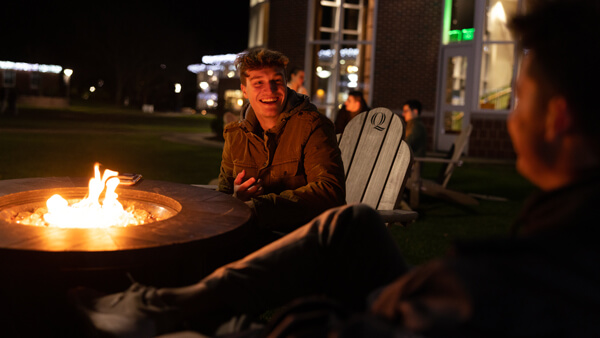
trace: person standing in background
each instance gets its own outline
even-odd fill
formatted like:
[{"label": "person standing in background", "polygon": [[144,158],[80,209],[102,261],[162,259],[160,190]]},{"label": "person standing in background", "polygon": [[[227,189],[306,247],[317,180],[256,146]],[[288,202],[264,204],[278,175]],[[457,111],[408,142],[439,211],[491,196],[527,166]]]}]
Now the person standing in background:
[{"label": "person standing in background", "polygon": [[336,134],[342,133],[349,121],[360,113],[366,111],[371,110],[367,104],[361,91],[351,91],[348,93],[348,97],[343,106],[339,111],[336,117],[335,122],[335,130]]},{"label": "person standing in background", "polygon": [[291,71],[289,75],[288,82],[288,87],[300,94],[307,95],[308,95],[308,93],[306,89],[303,85],[305,76],[305,74],[304,70],[298,67],[294,67]]},{"label": "person standing in background", "polygon": [[402,116],[406,123],[406,129],[405,140],[411,148],[415,157],[426,157],[427,139],[427,134],[425,126],[420,117],[422,109],[422,105],[420,101],[416,100],[407,100],[403,106]]}]

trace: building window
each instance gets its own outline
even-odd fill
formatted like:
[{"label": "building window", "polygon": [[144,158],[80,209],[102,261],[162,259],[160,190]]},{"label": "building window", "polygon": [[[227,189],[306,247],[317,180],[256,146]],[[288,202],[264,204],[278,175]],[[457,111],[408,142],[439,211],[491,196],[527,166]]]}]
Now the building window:
[{"label": "building window", "polygon": [[4,70],[3,73],[3,86],[6,87],[15,87],[16,81],[16,71],[14,70]]},{"label": "building window", "polygon": [[506,25],[507,19],[515,15],[518,10],[518,2],[515,0],[487,0],[486,5],[486,9],[481,56],[481,68],[479,90],[479,108],[483,109],[504,110],[509,110],[511,106],[512,88],[512,83],[515,70],[515,44]]},{"label": "building window", "polygon": [[[226,81],[238,77],[234,64],[237,54],[225,54],[223,55],[206,55],[201,58],[203,63],[188,65],[187,69],[191,72],[196,74],[197,78],[197,87],[199,91],[196,98],[196,108],[200,110],[208,110],[217,108],[219,99],[219,88],[223,86],[222,81]],[[239,80],[236,84],[239,88]]]},{"label": "building window", "polygon": [[313,20],[308,24],[315,29],[307,41],[307,50],[310,55],[309,60],[310,74],[306,74],[312,102],[316,104],[320,111],[333,119],[338,110],[346,99],[349,91],[356,90],[362,90],[368,102],[370,97],[370,75],[372,66],[373,36],[373,19],[376,0],[344,0],[320,1],[314,0],[310,16]]},{"label": "building window", "polygon": [[[467,57],[458,55],[448,58],[447,61],[445,79],[445,104],[453,106],[465,106],[466,94],[467,67],[469,61]],[[451,111],[445,111],[443,116],[444,120],[444,130],[446,134],[457,134],[461,132],[464,115],[464,111],[458,110],[453,110]]]},{"label": "building window", "polygon": [[248,47],[260,47],[267,46],[268,40],[269,11],[269,2],[266,0],[250,0],[249,34]]},{"label": "building window", "polygon": [[39,72],[31,72],[30,75],[30,88],[33,89],[37,89],[40,87],[41,77]]},{"label": "building window", "polygon": [[513,80],[516,75],[517,65],[514,42],[507,26],[507,21],[519,12],[521,0],[445,0],[443,28],[442,48],[464,47],[473,49],[474,72],[472,80],[466,79],[472,86],[473,99],[467,98],[466,102],[473,110],[498,111],[510,111],[514,95],[512,85]]},{"label": "building window", "polygon": [[240,112],[242,107],[244,103],[244,97],[242,91],[237,89],[224,90],[224,99],[225,111]]},{"label": "building window", "polygon": [[444,15],[443,31],[443,43],[447,44],[473,40],[475,28],[474,22],[475,4],[475,0],[446,0]]}]

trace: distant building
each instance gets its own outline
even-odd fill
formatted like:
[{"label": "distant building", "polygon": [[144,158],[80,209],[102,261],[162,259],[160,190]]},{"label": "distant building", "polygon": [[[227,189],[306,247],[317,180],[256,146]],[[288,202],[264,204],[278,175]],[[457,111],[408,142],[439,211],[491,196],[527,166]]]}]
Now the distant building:
[{"label": "distant building", "polygon": [[69,88],[69,83],[72,70],[64,69],[60,66],[56,65],[34,64],[20,62],[4,61],[0,61],[0,104],[4,103],[4,107],[11,96],[16,97],[17,103],[38,106],[49,106],[53,107],[62,106],[68,106],[69,102],[67,96],[67,92]]},{"label": "distant building", "polygon": [[244,101],[243,95],[240,88],[239,78],[234,65],[236,54],[227,54],[223,55],[206,55],[201,58],[203,63],[189,65],[188,70],[196,74],[197,78],[197,87],[198,91],[196,101],[196,110],[201,111],[205,110],[209,111],[213,110],[219,112],[221,116],[227,112],[239,114]]}]

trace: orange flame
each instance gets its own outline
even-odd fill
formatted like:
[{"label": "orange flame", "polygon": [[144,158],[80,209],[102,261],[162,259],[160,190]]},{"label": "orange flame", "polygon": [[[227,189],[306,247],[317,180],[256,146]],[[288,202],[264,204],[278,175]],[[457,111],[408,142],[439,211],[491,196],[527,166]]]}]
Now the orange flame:
[{"label": "orange flame", "polygon": [[[101,177],[98,162],[94,167],[95,177],[90,178],[88,196],[79,202],[69,206],[68,201],[56,193],[46,201],[48,211],[44,216],[44,221],[53,226],[67,228],[92,228],[116,226],[120,226],[139,225],[140,223],[136,218],[131,211],[126,211],[117,199],[119,195],[114,191],[120,182],[118,177],[118,172],[106,169]],[[105,196],[101,204],[100,202],[100,196],[106,188]]]}]

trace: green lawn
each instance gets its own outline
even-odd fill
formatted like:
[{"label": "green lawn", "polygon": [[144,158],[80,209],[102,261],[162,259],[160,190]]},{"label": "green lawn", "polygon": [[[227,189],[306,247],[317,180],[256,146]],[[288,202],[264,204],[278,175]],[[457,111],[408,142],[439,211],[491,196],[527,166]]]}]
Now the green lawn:
[{"label": "green lawn", "polygon": [[[107,168],[119,171],[140,173],[147,179],[204,184],[218,175],[221,155],[220,148],[181,144],[165,140],[163,136],[173,133],[210,133],[211,118],[198,115],[177,115],[145,114],[136,110],[105,107],[74,106],[67,110],[49,109],[30,109],[21,107],[19,117],[0,116],[0,179],[8,179],[34,177],[91,177],[93,173],[93,163],[100,162]],[[395,227],[390,228],[409,264],[417,264],[443,254],[454,239],[476,238],[506,234],[525,198],[532,191],[532,186],[515,172],[513,165],[467,163],[455,170],[448,187],[459,191],[503,197],[509,201],[497,201],[483,200],[480,205],[472,208],[465,208],[442,201],[422,196],[418,220],[407,228]],[[423,169],[423,177],[434,178],[439,170],[439,164],[427,163]]]},{"label": "green lawn", "polygon": [[112,110],[105,108],[102,112],[88,107],[73,107],[68,110],[42,109],[31,109],[21,108],[18,117],[0,117],[0,179],[61,176],[82,177],[91,177],[94,162],[101,162],[104,167],[118,171],[141,173],[145,178],[185,183],[206,183],[218,175],[221,153],[219,148],[182,144],[164,140],[163,136],[173,133],[194,133],[209,132],[211,119],[200,115],[161,116],[157,114],[147,114],[130,110]]},{"label": "green lawn", "polygon": [[[414,223],[405,228],[399,227],[390,228],[407,260],[411,264],[417,264],[444,254],[453,240],[458,239],[467,239],[506,235],[518,213],[526,197],[532,192],[533,186],[518,174],[512,165],[466,163],[455,170],[449,183],[448,188],[464,192],[505,198],[507,201],[481,200],[479,205],[472,207],[466,207],[452,204],[448,202],[422,195],[420,206],[417,210],[420,218]],[[425,177],[434,177],[438,171],[439,165],[427,163],[423,175]]]}]

